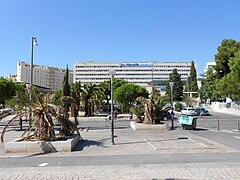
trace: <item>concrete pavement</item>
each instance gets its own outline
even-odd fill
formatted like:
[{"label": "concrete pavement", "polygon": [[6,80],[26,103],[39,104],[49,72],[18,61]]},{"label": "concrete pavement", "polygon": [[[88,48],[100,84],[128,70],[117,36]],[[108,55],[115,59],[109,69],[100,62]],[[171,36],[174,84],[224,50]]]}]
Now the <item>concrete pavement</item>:
[{"label": "concrete pavement", "polygon": [[[111,133],[110,128],[105,122],[104,118],[93,118],[80,121],[82,128],[81,134],[84,140],[78,144],[73,152],[67,153],[55,153],[39,155],[40,154],[4,154],[3,151],[4,144],[0,144],[0,162],[2,162],[0,166],[0,179],[239,179],[240,171],[240,164],[239,160],[233,157],[240,158],[240,148],[233,148],[209,139],[197,135],[189,131],[178,128],[176,130],[165,132],[137,132],[129,128],[129,120],[125,119],[116,123],[115,134],[115,146],[111,142]],[[18,137],[22,132],[13,129],[6,133],[5,141],[9,141]]]},{"label": "concrete pavement", "polygon": [[158,164],[127,165],[124,166],[120,165],[105,165],[95,166],[59,167],[36,167],[28,168],[0,169],[0,179],[24,179],[28,180],[37,179],[53,179],[60,180],[64,179],[68,180],[95,179],[103,180],[110,179],[137,179],[135,180],[144,179],[163,179],[167,180],[186,179],[239,179],[240,170],[239,167],[240,163],[224,163],[218,164],[214,163],[190,164],[185,163],[181,164],[171,164],[163,166]]}]

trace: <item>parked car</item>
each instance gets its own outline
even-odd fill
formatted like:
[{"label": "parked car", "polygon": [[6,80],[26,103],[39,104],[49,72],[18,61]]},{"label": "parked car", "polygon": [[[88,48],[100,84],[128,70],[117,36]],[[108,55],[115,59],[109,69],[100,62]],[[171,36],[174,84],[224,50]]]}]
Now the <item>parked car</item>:
[{"label": "parked car", "polygon": [[[161,110],[160,113],[160,119],[157,120],[156,116],[155,119],[156,117],[155,122],[157,124],[161,123],[159,122],[161,121],[166,121],[170,119],[171,119],[171,115],[168,111],[164,110]],[[145,117],[144,113],[141,117],[141,120],[144,121]]]},{"label": "parked car", "polygon": [[161,115],[161,120],[165,120],[164,121],[171,119],[171,115],[168,111],[162,110],[161,109],[161,113],[160,117]]},{"label": "parked car", "polygon": [[192,116],[196,116],[197,114],[197,113],[193,107],[186,107],[182,109],[181,112],[182,115]]},{"label": "parked car", "polygon": [[210,115],[208,111],[209,110],[207,110],[203,108],[196,108],[197,115],[202,116],[206,116]]}]

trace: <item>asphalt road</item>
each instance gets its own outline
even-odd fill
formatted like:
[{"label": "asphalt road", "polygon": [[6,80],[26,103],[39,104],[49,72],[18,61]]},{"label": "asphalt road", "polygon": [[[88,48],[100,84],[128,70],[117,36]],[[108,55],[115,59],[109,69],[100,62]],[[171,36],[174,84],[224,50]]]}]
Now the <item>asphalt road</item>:
[{"label": "asphalt road", "polygon": [[[231,132],[237,132],[240,127],[239,128],[240,122],[240,117],[236,115],[230,115],[221,113],[213,112],[209,112],[212,114],[209,116],[196,116],[197,118],[197,127],[200,128],[219,131],[218,130],[222,131]],[[177,117],[181,116],[178,113]]]},{"label": "asphalt road", "polygon": [[38,167],[38,165],[44,163],[48,163],[48,167],[54,167],[75,166],[83,166],[118,165],[129,165],[152,164],[158,164],[162,165],[173,164],[179,164],[186,163],[190,164],[199,163],[223,163],[227,161],[229,163],[238,163],[240,158],[240,153],[226,153],[221,155],[212,153],[200,153],[192,154],[151,154],[145,155],[147,154],[135,155],[115,155],[93,156],[78,156],[48,157],[40,155],[36,155],[32,157],[10,158],[1,158],[0,168],[4,168],[27,167]]}]

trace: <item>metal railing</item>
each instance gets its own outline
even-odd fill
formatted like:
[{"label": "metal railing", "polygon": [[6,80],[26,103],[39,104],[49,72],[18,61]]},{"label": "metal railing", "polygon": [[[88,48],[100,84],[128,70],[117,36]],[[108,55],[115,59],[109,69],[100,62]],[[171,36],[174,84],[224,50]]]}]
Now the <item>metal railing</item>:
[{"label": "metal railing", "polygon": [[201,120],[201,119],[197,121],[197,127],[201,128],[214,130],[219,131],[223,131],[236,132],[240,133],[240,119],[215,119]]}]

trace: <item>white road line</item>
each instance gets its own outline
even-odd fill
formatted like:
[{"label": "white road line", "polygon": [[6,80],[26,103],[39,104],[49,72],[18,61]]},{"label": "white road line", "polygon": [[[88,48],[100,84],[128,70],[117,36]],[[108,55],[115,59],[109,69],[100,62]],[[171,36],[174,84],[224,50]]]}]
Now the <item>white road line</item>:
[{"label": "white road line", "polygon": [[234,138],[240,139],[240,136],[234,136]]},{"label": "white road line", "polygon": [[191,141],[201,145],[205,147],[206,147],[208,146],[204,144],[196,141],[190,138],[188,139],[191,140]]},{"label": "white road line", "polygon": [[37,166],[41,167],[44,167],[48,165],[50,163],[42,163]]},{"label": "white road line", "polygon": [[149,140],[148,140],[144,138],[145,141],[155,150],[157,150],[157,148],[150,143]]}]

